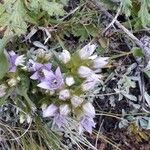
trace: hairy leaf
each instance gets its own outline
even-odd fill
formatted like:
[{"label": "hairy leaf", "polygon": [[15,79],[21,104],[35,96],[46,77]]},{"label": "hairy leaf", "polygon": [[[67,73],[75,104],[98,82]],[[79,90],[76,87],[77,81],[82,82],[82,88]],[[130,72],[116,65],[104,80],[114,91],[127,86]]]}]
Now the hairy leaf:
[{"label": "hairy leaf", "polygon": [[123,5],[122,9],[126,16],[130,16],[131,14],[132,1],[130,0],[123,0],[122,4],[123,2],[122,6]]},{"label": "hairy leaf", "polygon": [[150,23],[150,14],[148,8],[148,7],[150,4],[150,0],[142,0],[141,3],[141,7],[139,11],[138,16],[141,20],[142,26],[145,27],[149,24],[147,23]]}]

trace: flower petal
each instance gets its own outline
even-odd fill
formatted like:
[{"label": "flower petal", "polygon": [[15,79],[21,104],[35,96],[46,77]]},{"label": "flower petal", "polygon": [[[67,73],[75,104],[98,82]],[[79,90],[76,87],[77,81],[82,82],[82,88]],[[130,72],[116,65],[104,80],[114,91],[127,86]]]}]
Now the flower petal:
[{"label": "flower petal", "polygon": [[41,83],[37,85],[39,87],[44,89],[51,90],[50,86],[49,86],[48,82],[41,82]]},{"label": "flower petal", "polygon": [[38,71],[36,71],[30,78],[33,80],[35,80],[39,79]]}]

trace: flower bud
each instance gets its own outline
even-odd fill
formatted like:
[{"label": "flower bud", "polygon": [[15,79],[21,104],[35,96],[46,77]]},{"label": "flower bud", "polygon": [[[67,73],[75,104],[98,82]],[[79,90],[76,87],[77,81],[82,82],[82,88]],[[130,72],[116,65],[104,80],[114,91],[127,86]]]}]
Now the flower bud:
[{"label": "flower bud", "polygon": [[67,89],[63,89],[65,90],[61,90],[59,94],[59,99],[61,100],[65,100],[69,98],[70,98],[70,91]]},{"label": "flower bud", "polygon": [[5,84],[1,84],[0,87],[0,98],[4,96],[6,94],[6,90],[7,88]]},{"label": "flower bud", "polygon": [[17,85],[17,79],[13,78],[9,80],[8,83],[9,86],[12,87]]},{"label": "flower bud", "polygon": [[100,68],[102,68],[109,63],[108,62],[109,57],[97,57],[97,58],[93,60],[93,67],[97,69]]},{"label": "flower bud", "polygon": [[59,57],[60,61],[61,61],[65,64],[69,62],[71,58],[70,52],[66,50],[64,50],[60,53]]},{"label": "flower bud", "polygon": [[96,45],[94,44],[90,45],[92,44],[89,44],[85,46],[79,51],[79,57],[84,60],[84,59],[88,59],[94,52],[96,48]]},{"label": "flower bud", "polygon": [[69,105],[65,104],[63,106],[62,104],[59,108],[60,111],[60,115],[64,115],[64,116],[68,115],[71,110],[70,111]]},{"label": "flower bud", "polygon": [[83,83],[82,83],[81,87],[84,92],[86,91],[93,90],[97,82],[96,82],[93,80],[87,80]]},{"label": "flower bud", "polygon": [[85,78],[89,77],[93,72],[91,69],[85,66],[80,66],[78,69],[78,73],[80,77]]},{"label": "flower bud", "polygon": [[90,117],[94,117],[95,115],[95,109],[91,103],[90,102],[86,102],[88,103],[85,103],[82,107],[85,114],[86,115]]},{"label": "flower bud", "polygon": [[50,105],[45,109],[43,111],[43,117],[51,117],[55,115],[57,113],[58,107],[52,104]]},{"label": "flower bud", "polygon": [[68,86],[72,86],[75,82],[74,78],[71,76],[67,77],[66,77],[65,81]]},{"label": "flower bud", "polygon": [[80,106],[83,101],[83,99],[81,97],[77,96],[74,95],[71,99],[71,104],[74,105],[72,106],[76,108],[76,107]]}]

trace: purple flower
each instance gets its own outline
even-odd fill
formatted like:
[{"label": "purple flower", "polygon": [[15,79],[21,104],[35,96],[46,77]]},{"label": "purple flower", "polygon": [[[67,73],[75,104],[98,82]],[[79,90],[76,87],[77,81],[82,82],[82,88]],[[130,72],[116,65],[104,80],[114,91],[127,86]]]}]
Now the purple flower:
[{"label": "purple flower", "polygon": [[70,109],[68,105],[67,104],[61,105],[60,104],[59,108],[53,104],[50,105],[46,108],[43,110],[43,117],[54,117],[53,120],[53,125],[56,125],[60,128],[65,125],[66,121],[66,118],[70,111]]},{"label": "purple flower", "polygon": [[54,117],[53,121],[53,125],[57,125],[58,127],[59,128],[60,128],[65,125],[66,121],[66,116],[59,114],[58,114]]},{"label": "purple flower", "polygon": [[92,128],[95,127],[95,123],[92,117],[87,116],[83,116],[80,121],[79,126],[79,134],[80,134],[85,131],[89,132],[91,135],[92,131]]},{"label": "purple flower", "polygon": [[54,74],[52,71],[43,70],[43,71],[45,78],[42,82],[41,80],[41,83],[36,86],[40,87],[44,89],[51,90],[56,90],[60,88],[64,83],[63,77],[59,67],[58,67],[55,72]]},{"label": "purple flower", "polygon": [[5,54],[8,60],[8,64],[9,64],[8,68],[8,72],[15,72],[16,71],[16,67],[15,62],[18,56],[14,51],[10,51],[10,52],[5,51]]},{"label": "purple flower", "polygon": [[43,117],[51,117],[56,115],[58,110],[58,107],[52,104],[50,105],[45,109],[43,111]]},{"label": "purple flower", "polygon": [[36,63],[32,64],[35,66],[30,66],[30,70],[34,69],[35,70],[34,74],[30,77],[32,80],[37,80],[41,81],[45,79],[45,76],[43,70],[45,70],[50,71],[51,69],[51,64],[49,63],[45,64]]},{"label": "purple flower", "polygon": [[62,105],[60,105],[58,114],[54,116],[53,124],[55,125],[55,123],[58,127],[59,128],[60,128],[65,125],[67,120],[66,119],[67,115],[70,113],[70,109],[68,105],[66,104]]}]

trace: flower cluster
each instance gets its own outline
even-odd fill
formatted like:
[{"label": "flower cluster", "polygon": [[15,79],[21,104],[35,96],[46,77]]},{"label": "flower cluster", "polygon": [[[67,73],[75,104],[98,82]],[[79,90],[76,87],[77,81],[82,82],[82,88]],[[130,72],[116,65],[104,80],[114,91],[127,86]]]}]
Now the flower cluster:
[{"label": "flower cluster", "polygon": [[[64,50],[58,54],[59,64],[62,64],[62,66],[60,65],[55,66],[49,61],[43,63],[36,59],[27,58],[23,55],[19,56],[15,52],[11,51],[9,52],[5,52],[8,59],[9,65],[8,72],[13,73],[17,72],[18,67],[25,72],[30,79],[30,82],[36,83],[36,94],[42,94],[42,97],[49,97],[49,100],[45,101],[41,101],[41,105],[43,117],[52,118],[53,122],[53,126],[57,126],[59,128],[63,128],[67,123],[67,119],[71,116],[78,121],[78,130],[80,134],[85,131],[92,133],[92,128],[95,127],[94,116],[95,118],[95,110],[91,102],[84,99],[82,95],[90,90],[94,89],[96,85],[100,83],[103,77],[100,70],[108,64],[108,57],[99,57],[96,53],[95,48],[96,50],[96,44],[89,44],[84,47],[78,51],[72,54],[68,50]],[[21,79],[17,77],[12,79],[9,82],[10,86],[16,86]],[[2,91],[0,96],[4,96],[6,92],[5,93],[6,88],[5,85],[1,85],[0,90]]]}]

